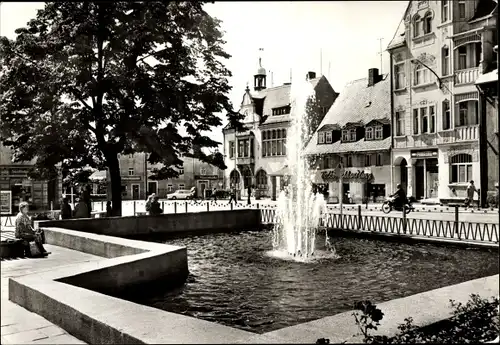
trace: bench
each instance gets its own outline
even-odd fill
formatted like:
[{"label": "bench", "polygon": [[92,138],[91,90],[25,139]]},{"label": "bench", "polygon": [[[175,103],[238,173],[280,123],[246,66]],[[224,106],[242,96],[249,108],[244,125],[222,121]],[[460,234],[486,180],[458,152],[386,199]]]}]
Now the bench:
[{"label": "bench", "polygon": [[2,259],[7,258],[25,257],[25,249],[24,240],[15,238],[15,234],[14,231],[2,231],[0,237],[1,237],[0,248],[0,256]]}]

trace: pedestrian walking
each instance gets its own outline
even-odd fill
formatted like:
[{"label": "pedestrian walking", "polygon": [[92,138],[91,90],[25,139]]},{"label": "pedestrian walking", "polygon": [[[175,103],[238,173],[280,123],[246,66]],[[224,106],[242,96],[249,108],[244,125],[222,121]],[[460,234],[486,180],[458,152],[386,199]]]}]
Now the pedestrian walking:
[{"label": "pedestrian walking", "polygon": [[213,187],[212,192],[212,197],[215,204],[217,204],[217,191],[216,187]]},{"label": "pedestrian walking", "polygon": [[232,204],[231,203],[234,199],[234,203],[237,204],[236,193],[236,189],[233,185],[231,188],[230,194],[230,198],[228,204]]},{"label": "pedestrian walking", "polygon": [[61,211],[60,216],[61,214],[61,219],[71,219],[72,217],[72,211],[71,204],[70,206],[67,197],[64,197],[62,200]]},{"label": "pedestrian walking", "polygon": [[107,201],[106,208],[106,217],[112,217],[112,210],[111,201]]}]

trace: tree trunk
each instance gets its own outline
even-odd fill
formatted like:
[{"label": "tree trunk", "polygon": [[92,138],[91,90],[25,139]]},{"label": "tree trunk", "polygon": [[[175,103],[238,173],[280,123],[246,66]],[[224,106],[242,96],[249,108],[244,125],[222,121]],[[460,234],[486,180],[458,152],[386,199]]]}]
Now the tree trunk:
[{"label": "tree trunk", "polygon": [[121,181],[121,177],[118,158],[116,154],[107,157],[108,168],[110,176],[111,184],[111,192],[112,208],[112,212],[113,216],[122,216],[122,204]]}]

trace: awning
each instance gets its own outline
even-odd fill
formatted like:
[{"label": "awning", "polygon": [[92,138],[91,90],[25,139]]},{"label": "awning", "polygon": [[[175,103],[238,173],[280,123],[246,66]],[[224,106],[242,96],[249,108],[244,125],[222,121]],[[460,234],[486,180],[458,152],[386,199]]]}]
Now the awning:
[{"label": "awning", "polygon": [[289,170],[287,165],[284,166],[284,167],[278,170],[273,173],[270,173],[269,176],[288,176],[290,175]]},{"label": "awning", "polygon": [[479,76],[475,83],[476,85],[488,83],[493,82],[497,82],[498,80],[498,69],[495,69],[495,70]]},{"label": "awning", "polygon": [[103,171],[97,171],[90,175],[89,180],[93,182],[97,182],[106,180],[107,178],[107,171],[105,170]]}]

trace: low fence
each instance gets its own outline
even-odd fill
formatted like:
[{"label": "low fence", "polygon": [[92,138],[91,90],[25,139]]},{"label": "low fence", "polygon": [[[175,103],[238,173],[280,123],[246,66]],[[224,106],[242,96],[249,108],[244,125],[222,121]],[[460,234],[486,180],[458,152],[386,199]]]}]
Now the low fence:
[{"label": "low fence", "polygon": [[[397,217],[385,215],[363,215],[359,206],[357,214],[342,214],[329,212],[324,219],[320,222],[320,226],[329,229],[337,229],[359,231],[374,232],[388,234],[400,235],[421,236],[433,238],[451,239],[497,243],[499,242],[499,223],[493,223],[469,222],[459,220],[458,209],[455,211],[455,220],[437,219],[424,219],[408,218],[403,212],[402,216]],[[273,224],[277,222],[276,210],[272,208],[261,209],[262,222],[265,224]]]}]

